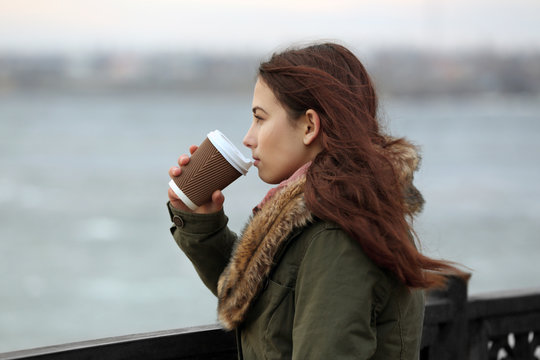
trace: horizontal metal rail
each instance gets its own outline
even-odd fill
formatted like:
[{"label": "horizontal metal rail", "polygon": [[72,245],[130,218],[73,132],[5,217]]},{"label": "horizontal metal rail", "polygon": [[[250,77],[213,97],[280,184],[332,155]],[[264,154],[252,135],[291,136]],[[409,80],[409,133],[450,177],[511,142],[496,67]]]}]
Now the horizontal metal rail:
[{"label": "horizontal metal rail", "polygon": [[[427,294],[421,349],[421,360],[465,359],[476,360],[509,359],[537,359],[540,352],[540,288],[534,289],[501,292],[467,297],[467,283],[461,279],[450,276],[449,287],[443,291],[433,291]],[[112,360],[128,359],[133,360],[154,359],[158,360],[173,359],[236,359],[237,348],[234,332],[226,332],[217,325],[203,326],[114,337],[4,353],[0,354],[0,360],[30,359],[49,360],[74,360],[89,359]]]}]

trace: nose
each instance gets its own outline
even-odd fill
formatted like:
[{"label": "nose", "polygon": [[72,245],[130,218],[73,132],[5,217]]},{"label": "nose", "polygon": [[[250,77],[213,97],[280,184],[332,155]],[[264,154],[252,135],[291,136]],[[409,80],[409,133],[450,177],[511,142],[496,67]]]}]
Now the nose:
[{"label": "nose", "polygon": [[243,139],[243,145],[251,149],[255,148],[256,146],[256,138],[254,134],[253,127],[253,125],[251,125]]}]

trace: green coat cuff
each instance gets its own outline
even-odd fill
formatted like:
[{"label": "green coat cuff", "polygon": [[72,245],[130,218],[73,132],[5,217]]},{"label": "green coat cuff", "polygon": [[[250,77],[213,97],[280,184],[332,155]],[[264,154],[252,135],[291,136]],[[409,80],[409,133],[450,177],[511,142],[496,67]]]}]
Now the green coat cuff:
[{"label": "green coat cuff", "polygon": [[223,209],[217,212],[209,214],[198,214],[181,210],[173,207],[169,201],[167,204],[171,221],[175,225],[171,228],[171,232],[174,235],[175,230],[188,234],[205,234],[214,230],[225,227],[228,223],[228,219],[225,215]]},{"label": "green coat cuff", "polygon": [[210,214],[196,214],[180,210],[173,207],[169,202],[168,207],[171,220],[174,224],[171,228],[171,232],[177,244],[190,260],[202,281],[216,296],[217,292],[217,284],[219,277],[228,263],[237,236],[227,228],[228,219],[222,209],[218,212]]}]

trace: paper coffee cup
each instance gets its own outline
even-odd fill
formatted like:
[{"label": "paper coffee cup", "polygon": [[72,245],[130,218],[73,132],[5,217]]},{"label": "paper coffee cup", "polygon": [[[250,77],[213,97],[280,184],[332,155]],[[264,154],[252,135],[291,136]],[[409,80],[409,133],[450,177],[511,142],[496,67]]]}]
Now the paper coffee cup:
[{"label": "paper coffee cup", "polygon": [[206,138],[192,155],[188,164],[182,167],[181,176],[173,177],[169,184],[171,188],[176,194],[190,209],[195,210],[201,205],[210,201],[212,193],[216,190],[222,190],[242,175],[246,175],[253,161],[249,160],[218,129],[209,133]]}]

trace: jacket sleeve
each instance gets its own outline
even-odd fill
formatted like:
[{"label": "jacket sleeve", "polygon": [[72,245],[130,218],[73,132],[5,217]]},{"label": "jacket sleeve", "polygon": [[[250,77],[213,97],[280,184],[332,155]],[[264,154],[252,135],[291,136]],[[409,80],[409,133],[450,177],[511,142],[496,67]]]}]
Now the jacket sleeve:
[{"label": "jacket sleeve", "polygon": [[170,228],[175,241],[192,263],[199,276],[203,282],[211,291],[215,296],[217,293],[217,283],[221,274],[228,263],[237,235],[227,228],[228,219],[222,210],[212,214],[197,214],[182,211],[173,207],[168,203],[169,214],[174,225]]},{"label": "jacket sleeve", "polygon": [[383,284],[386,283],[384,273],[364,254],[359,245],[339,229],[325,229],[315,235],[307,248],[299,269],[295,290],[295,312],[293,328],[293,359],[370,359],[375,352],[377,345],[377,336],[374,315],[388,292]]}]

